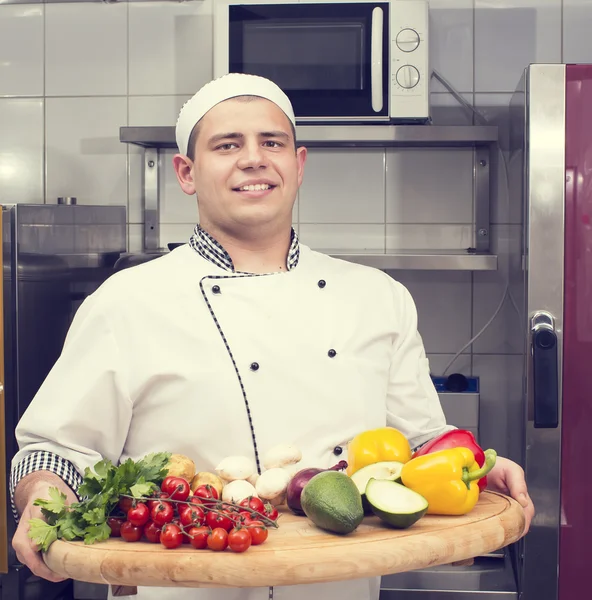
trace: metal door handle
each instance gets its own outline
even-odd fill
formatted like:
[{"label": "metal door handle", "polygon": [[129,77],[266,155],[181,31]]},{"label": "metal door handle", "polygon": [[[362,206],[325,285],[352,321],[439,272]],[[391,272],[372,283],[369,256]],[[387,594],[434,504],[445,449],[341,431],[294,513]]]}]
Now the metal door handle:
[{"label": "metal door handle", "polygon": [[534,314],[531,319],[531,351],[533,363],[533,388],[534,428],[557,428],[559,417],[558,361],[557,334],[555,328],[555,321],[552,315],[543,311]]}]

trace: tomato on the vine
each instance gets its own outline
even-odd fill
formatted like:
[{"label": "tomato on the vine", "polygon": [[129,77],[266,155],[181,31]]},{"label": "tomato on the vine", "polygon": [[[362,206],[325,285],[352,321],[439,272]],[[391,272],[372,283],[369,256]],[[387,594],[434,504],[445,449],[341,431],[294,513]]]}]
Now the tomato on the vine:
[{"label": "tomato on the vine", "polygon": [[221,528],[216,528],[208,535],[207,542],[207,546],[212,550],[217,551],[221,551],[225,550],[228,544],[228,533],[225,529]]},{"label": "tomato on the vine", "polygon": [[125,521],[121,526],[120,530],[121,536],[126,542],[136,542],[140,540],[142,536],[143,531],[143,527],[134,525],[129,521]]},{"label": "tomato on the vine", "polygon": [[162,491],[170,496],[171,490],[172,492],[171,485],[172,485],[174,490],[174,486],[173,481],[178,478],[175,476],[168,476],[166,477],[165,477],[161,485],[161,489]]},{"label": "tomato on the vine", "polygon": [[246,551],[251,545],[252,541],[251,536],[247,528],[234,528],[228,535],[228,547],[233,551],[239,553]]},{"label": "tomato on the vine", "polygon": [[246,498],[241,501],[239,505],[242,507],[248,508],[259,513],[263,516],[265,515],[265,506],[263,502],[259,498],[254,496],[249,496],[251,497]]},{"label": "tomato on the vine", "polygon": [[181,545],[183,540],[183,534],[180,528],[176,525],[168,523],[164,525],[160,534],[160,541],[162,545],[169,549],[174,549]]},{"label": "tomato on the vine", "polygon": [[161,527],[167,523],[171,522],[174,517],[174,509],[171,503],[165,502],[161,502],[153,508],[151,512],[150,517],[157,525]]},{"label": "tomato on the vine", "polygon": [[194,505],[192,506],[188,506],[180,512],[180,521],[182,525],[187,526],[194,524],[198,526],[202,526],[204,524],[206,516],[202,508]]},{"label": "tomato on the vine", "polygon": [[108,517],[107,522],[111,530],[111,537],[121,537],[121,526],[124,522],[126,518],[118,517]]},{"label": "tomato on the vine", "polygon": [[252,541],[252,545],[259,545],[263,543],[267,540],[268,536],[268,529],[260,522],[253,522],[248,528]]},{"label": "tomato on the vine", "polygon": [[163,500],[169,498],[169,494],[164,492],[160,492],[160,493],[156,495],[154,500],[151,500],[147,501],[147,505],[150,511],[154,508],[153,507],[159,504],[161,500]]},{"label": "tomato on the vine", "polygon": [[122,496],[119,500],[118,505],[119,507],[126,516],[127,512],[132,508],[133,503],[133,499],[130,497]]},{"label": "tomato on the vine", "polygon": [[278,509],[269,503],[266,503],[264,509],[265,507],[265,516],[270,519],[274,521],[278,519],[279,515]]},{"label": "tomato on the vine", "polygon": [[217,512],[211,511],[206,514],[206,523],[211,529],[222,528],[228,532],[234,527],[234,523],[229,517],[224,514]]},{"label": "tomato on the vine", "polygon": [[205,504],[212,504],[211,500],[218,500],[219,496],[218,491],[212,486],[208,484],[204,484],[197,487],[193,494],[196,498],[197,497],[210,502],[202,502]]},{"label": "tomato on the vine", "polygon": [[211,531],[209,527],[202,526],[200,527],[191,527],[187,533],[189,537],[189,542],[194,548],[199,549],[205,549],[207,545],[208,536],[210,535]]},{"label": "tomato on the vine", "polygon": [[168,490],[169,496],[171,500],[185,501],[189,496],[191,492],[190,485],[185,479],[178,477],[168,484]]},{"label": "tomato on the vine", "polygon": [[134,525],[138,526],[142,526],[146,524],[149,520],[150,512],[146,504],[142,503],[138,503],[130,509],[127,514],[127,519]]},{"label": "tomato on the vine", "polygon": [[160,542],[160,538],[161,528],[156,525],[153,521],[149,521],[144,529],[144,534],[148,540],[148,541],[152,543],[156,543]]}]

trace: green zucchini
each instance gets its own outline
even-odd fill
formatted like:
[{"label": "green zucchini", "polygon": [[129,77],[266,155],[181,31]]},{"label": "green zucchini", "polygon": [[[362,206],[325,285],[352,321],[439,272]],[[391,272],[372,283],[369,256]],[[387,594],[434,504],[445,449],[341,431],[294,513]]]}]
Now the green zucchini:
[{"label": "green zucchini", "polygon": [[394,481],[374,479],[370,479],[365,490],[366,497],[372,511],[384,522],[393,527],[403,529],[410,527],[426,514],[428,507],[428,503],[426,499],[416,492]]},{"label": "green zucchini", "polygon": [[370,479],[387,480],[401,482],[400,476],[403,467],[403,463],[396,461],[383,461],[368,465],[362,468],[351,475],[351,479],[356,485],[361,495],[365,514],[369,515],[373,513],[366,497],[366,487]]}]

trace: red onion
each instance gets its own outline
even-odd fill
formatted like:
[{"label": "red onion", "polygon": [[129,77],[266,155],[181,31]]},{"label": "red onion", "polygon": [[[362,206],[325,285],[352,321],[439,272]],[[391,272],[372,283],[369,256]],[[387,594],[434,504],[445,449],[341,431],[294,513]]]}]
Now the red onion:
[{"label": "red onion", "polygon": [[324,471],[338,471],[346,469],[349,464],[345,461],[340,461],[339,463],[329,469],[311,468],[302,469],[294,475],[288,485],[287,492],[287,504],[291,511],[298,515],[304,515],[301,504],[301,497],[302,491],[306,484],[316,475]]}]

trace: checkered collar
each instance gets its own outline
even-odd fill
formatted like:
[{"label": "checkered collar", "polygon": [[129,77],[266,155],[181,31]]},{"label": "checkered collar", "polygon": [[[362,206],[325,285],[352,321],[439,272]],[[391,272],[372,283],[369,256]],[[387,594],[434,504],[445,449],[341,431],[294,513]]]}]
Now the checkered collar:
[{"label": "checkered collar", "polygon": [[[201,256],[205,259],[219,267],[227,271],[236,272],[232,259],[223,246],[197,224],[189,241],[190,246]],[[291,234],[291,243],[287,260],[287,270],[290,271],[297,266],[299,259],[299,242],[297,234],[292,227]]]}]

